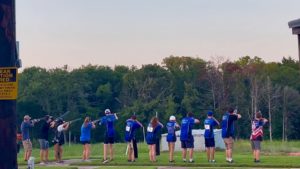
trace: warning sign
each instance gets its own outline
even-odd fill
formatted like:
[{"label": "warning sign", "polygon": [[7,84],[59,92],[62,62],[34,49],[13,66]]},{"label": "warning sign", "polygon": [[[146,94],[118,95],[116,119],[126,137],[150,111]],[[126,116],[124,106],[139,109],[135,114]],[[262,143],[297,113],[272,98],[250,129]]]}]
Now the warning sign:
[{"label": "warning sign", "polygon": [[0,68],[0,100],[15,100],[17,97],[18,86],[17,77],[17,68],[13,67],[2,67],[4,68]]}]

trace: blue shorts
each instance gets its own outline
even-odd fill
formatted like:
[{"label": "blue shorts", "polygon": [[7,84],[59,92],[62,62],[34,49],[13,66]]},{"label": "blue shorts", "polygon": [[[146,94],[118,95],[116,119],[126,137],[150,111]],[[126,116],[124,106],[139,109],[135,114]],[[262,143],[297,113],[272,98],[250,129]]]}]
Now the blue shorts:
[{"label": "blue shorts", "polygon": [[182,139],[181,144],[181,148],[185,149],[190,148],[194,148],[194,139],[187,139],[189,140],[185,140],[183,141]]},{"label": "blue shorts", "polygon": [[81,141],[80,140],[81,144],[86,145],[86,144],[90,144],[90,141]]},{"label": "blue shorts", "polygon": [[176,134],[175,136],[171,136],[167,135],[166,140],[168,142],[176,142],[177,138],[176,139]]},{"label": "blue shorts", "polygon": [[154,140],[148,140],[146,139],[147,144],[150,145],[156,144],[156,141]]},{"label": "blue shorts", "polygon": [[105,137],[104,142],[104,144],[114,144],[114,137]]},{"label": "blue shorts", "polygon": [[210,148],[211,147],[215,147],[215,142],[214,138],[205,138],[205,147]]},{"label": "blue shorts", "polygon": [[47,140],[43,139],[38,139],[38,140],[40,144],[40,148],[41,150],[45,150],[49,149],[49,142]]}]

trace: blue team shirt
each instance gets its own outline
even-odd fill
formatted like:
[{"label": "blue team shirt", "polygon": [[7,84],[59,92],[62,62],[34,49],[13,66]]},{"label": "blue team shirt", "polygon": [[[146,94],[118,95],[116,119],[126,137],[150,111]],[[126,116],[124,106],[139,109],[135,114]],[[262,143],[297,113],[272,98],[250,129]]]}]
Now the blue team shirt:
[{"label": "blue team shirt", "polygon": [[114,114],[110,114],[108,115],[107,115],[101,118],[101,121],[98,123],[101,125],[106,125],[106,130],[105,135],[108,137],[114,137],[115,133],[114,125],[114,121],[116,121],[116,118]]},{"label": "blue team shirt", "polygon": [[186,141],[193,138],[192,134],[192,130],[194,126],[195,122],[195,119],[192,117],[186,117],[182,119],[181,124],[180,140],[182,141]]},{"label": "blue team shirt", "polygon": [[212,118],[206,118],[204,122],[204,130],[205,128],[204,137],[207,138],[214,138],[214,127],[218,125],[216,121]]},{"label": "blue team shirt", "polygon": [[167,142],[176,142],[176,135],[175,131],[177,124],[176,122],[171,121],[167,123],[166,127],[168,132],[167,136],[166,140],[167,138]]},{"label": "blue team shirt", "polygon": [[81,127],[81,130],[80,141],[90,141],[91,137],[91,134],[92,124],[90,121],[85,127],[85,125],[84,123]]},{"label": "blue team shirt", "polygon": [[26,140],[30,139],[29,130],[32,126],[33,128],[33,124],[30,122],[25,122],[23,121],[21,125],[22,139],[22,140]]},{"label": "blue team shirt", "polygon": [[155,128],[151,126],[153,125],[149,124],[147,128],[147,132],[146,137],[147,144],[155,144],[158,137],[158,134],[163,126],[160,124],[158,124]]},{"label": "blue team shirt", "polygon": [[125,141],[130,142],[131,140],[135,138],[135,133],[137,129],[141,127],[139,123],[138,124],[135,120],[129,119],[126,121],[125,134]]},{"label": "blue team shirt", "polygon": [[234,137],[234,120],[235,122],[238,118],[237,115],[233,114],[230,114],[227,112],[223,115],[222,120],[222,125],[221,123],[222,129],[222,137],[225,138]]}]

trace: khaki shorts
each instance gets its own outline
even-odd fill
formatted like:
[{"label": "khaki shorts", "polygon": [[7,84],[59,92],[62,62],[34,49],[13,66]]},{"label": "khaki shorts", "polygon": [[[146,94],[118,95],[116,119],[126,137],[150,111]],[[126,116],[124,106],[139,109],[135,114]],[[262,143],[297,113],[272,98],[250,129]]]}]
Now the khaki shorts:
[{"label": "khaki shorts", "polygon": [[24,151],[32,151],[32,144],[30,140],[23,140],[22,144],[23,142]]},{"label": "khaki shorts", "polygon": [[224,138],[224,142],[227,150],[232,149],[233,149],[234,139],[231,137],[227,138]]}]

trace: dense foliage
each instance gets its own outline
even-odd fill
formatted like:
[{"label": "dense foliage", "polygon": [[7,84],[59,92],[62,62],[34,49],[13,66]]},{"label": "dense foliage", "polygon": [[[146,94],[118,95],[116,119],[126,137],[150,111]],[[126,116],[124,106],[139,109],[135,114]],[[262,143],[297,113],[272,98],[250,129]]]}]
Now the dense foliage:
[{"label": "dense foliage", "polygon": [[[18,120],[19,124],[26,113],[34,118],[38,118],[47,114],[57,116],[67,111],[72,112],[64,119],[69,120],[78,117],[90,116],[94,120],[104,115],[104,109],[108,108],[117,113],[120,118],[116,126],[118,133],[117,137],[118,141],[123,141],[125,120],[135,113],[140,121],[145,125],[149,122],[150,118],[157,113],[161,122],[166,123],[170,115],[175,115],[179,121],[188,112],[194,112],[195,116],[203,121],[208,110],[213,110],[218,120],[229,106],[237,108],[243,117],[237,124],[237,138],[248,138],[250,134],[250,121],[253,117],[254,112],[261,110],[264,116],[271,119],[270,125],[265,132],[266,138],[283,139],[300,139],[300,130],[296,130],[300,123],[300,74],[298,62],[290,58],[283,58],[282,63],[266,63],[261,58],[245,56],[236,61],[206,61],[199,58],[170,56],[164,59],[161,65],[154,64],[144,65],[140,68],[134,67],[118,66],[112,67],[93,65],[87,65],[69,71],[67,66],[49,70],[38,67],[25,68],[19,76],[19,95],[17,103]],[[81,122],[71,125],[72,139],[79,139]],[[104,128],[99,126],[93,132],[93,141],[102,141]],[[38,126],[33,129],[33,137],[37,135]],[[196,128],[204,128],[203,123]]]}]

